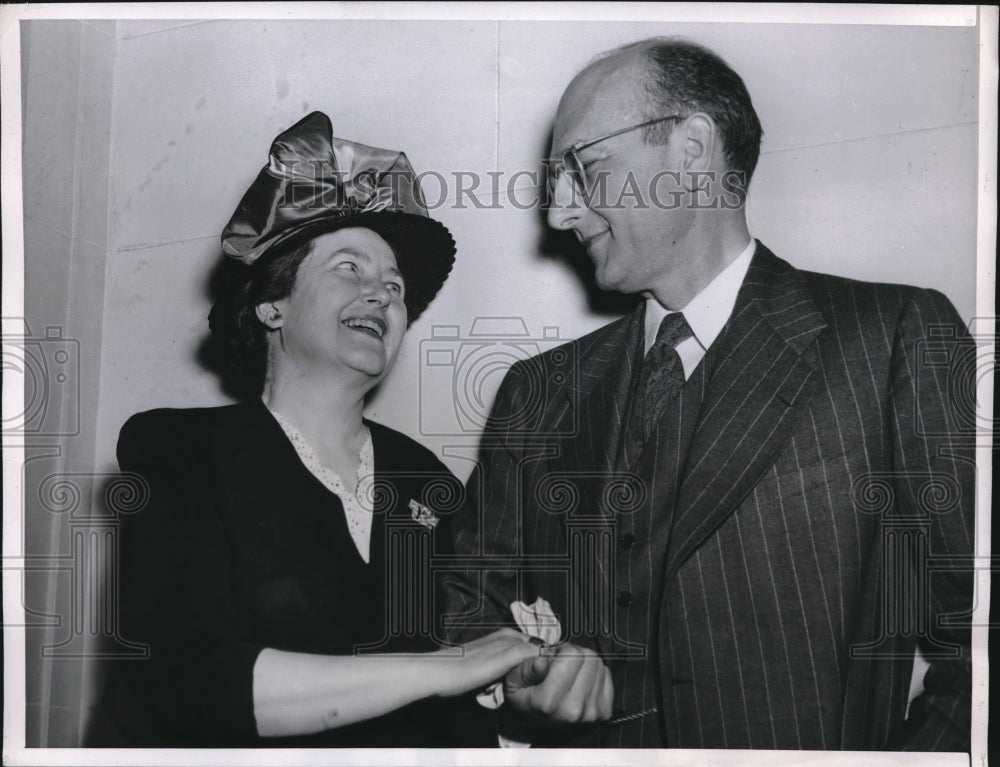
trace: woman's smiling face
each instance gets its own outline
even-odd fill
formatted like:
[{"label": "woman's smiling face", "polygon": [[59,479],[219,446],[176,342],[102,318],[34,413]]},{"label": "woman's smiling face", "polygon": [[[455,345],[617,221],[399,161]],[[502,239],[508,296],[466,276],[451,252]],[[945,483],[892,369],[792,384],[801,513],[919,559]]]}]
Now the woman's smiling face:
[{"label": "woman's smiling face", "polygon": [[[393,250],[383,238],[368,228],[342,228],[319,236],[311,244],[311,250],[299,266],[292,291],[288,297],[258,307],[258,315],[269,327],[281,329],[280,341],[273,352],[284,357],[300,375],[355,372],[367,377],[367,382],[376,383],[386,375],[394,364],[407,324],[407,310],[403,300],[405,287]],[[277,319],[269,316],[270,306],[277,310]]]}]

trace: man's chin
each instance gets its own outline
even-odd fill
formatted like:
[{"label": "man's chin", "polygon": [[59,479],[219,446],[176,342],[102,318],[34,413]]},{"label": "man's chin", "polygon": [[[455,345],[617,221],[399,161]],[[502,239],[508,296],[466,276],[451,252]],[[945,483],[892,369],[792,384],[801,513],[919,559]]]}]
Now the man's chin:
[{"label": "man's chin", "polygon": [[595,272],[595,281],[597,285],[601,290],[609,292],[629,292],[624,285],[624,281],[625,275],[617,275],[610,272],[606,269],[597,269]]}]

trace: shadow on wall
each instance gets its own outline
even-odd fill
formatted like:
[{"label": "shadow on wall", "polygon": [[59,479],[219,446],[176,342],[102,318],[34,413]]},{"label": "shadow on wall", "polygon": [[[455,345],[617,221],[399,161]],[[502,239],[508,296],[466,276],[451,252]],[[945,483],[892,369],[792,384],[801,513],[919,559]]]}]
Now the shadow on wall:
[{"label": "shadow on wall", "polygon": [[[129,472],[72,471],[59,461],[59,456],[42,456],[31,459],[25,468],[25,487],[32,488],[25,498],[25,514],[37,526],[43,521],[51,526],[54,545],[47,557],[35,557],[34,575],[41,577],[28,579],[24,605],[28,619],[25,633],[27,678],[50,674],[53,680],[51,696],[38,715],[42,724],[34,724],[29,716],[26,744],[30,747],[71,747],[91,745],[96,737],[107,743],[103,702],[110,669],[116,664],[134,664],[148,657],[148,647],[130,637],[122,619],[122,566],[125,556],[121,530],[127,519],[145,511],[151,496],[145,478]],[[36,608],[44,597],[38,593],[50,583],[46,576],[59,577],[69,590],[55,601],[55,611]],[[77,679],[85,680],[83,697],[66,700],[67,691],[75,695],[80,689],[71,683]]]},{"label": "shadow on wall", "polygon": [[[582,284],[587,296],[588,307],[596,314],[617,317],[631,312],[639,298],[635,295],[603,291],[596,283],[593,264],[571,232],[557,231],[546,226],[540,238],[538,248],[542,258],[560,259],[572,271]],[[545,211],[541,209],[540,214],[544,220]]]},{"label": "shadow on wall", "polygon": [[[196,357],[198,364],[216,375],[220,388],[225,395],[236,400],[260,397],[260,393],[247,383],[237,366],[233,364],[235,343],[234,326],[238,312],[234,309],[241,296],[241,288],[246,285],[245,277],[247,266],[220,253],[205,285],[207,304],[211,308],[204,337],[197,350]],[[218,324],[228,325],[221,333],[212,332],[211,328]],[[264,356],[262,349],[258,361],[263,366]]]}]

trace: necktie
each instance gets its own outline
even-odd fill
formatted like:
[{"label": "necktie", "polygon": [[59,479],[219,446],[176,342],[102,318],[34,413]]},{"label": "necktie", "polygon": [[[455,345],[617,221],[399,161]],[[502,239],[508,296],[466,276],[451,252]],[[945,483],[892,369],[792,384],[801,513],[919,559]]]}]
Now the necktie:
[{"label": "necktie", "polygon": [[656,427],[666,407],[678,394],[685,381],[684,370],[675,346],[693,335],[691,329],[682,313],[667,314],[660,324],[655,341],[647,353],[643,362],[629,421],[629,433],[644,444]]}]

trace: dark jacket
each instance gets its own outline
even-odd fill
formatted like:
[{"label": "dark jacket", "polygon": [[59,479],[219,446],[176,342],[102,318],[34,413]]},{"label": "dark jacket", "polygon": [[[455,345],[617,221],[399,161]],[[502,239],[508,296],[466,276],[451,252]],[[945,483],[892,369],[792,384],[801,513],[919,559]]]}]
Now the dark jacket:
[{"label": "dark jacket", "polygon": [[[121,525],[121,626],[123,639],[148,645],[148,659],[114,661],[104,707],[127,746],[358,746],[362,747],[496,745],[489,720],[470,699],[426,699],[374,720],[302,738],[258,738],[253,714],[252,668],[263,648],[313,653],[429,651],[438,648],[428,556],[448,553],[450,516],[461,502],[461,483],[427,450],[399,432],[371,422],[375,481],[366,485],[375,500],[370,562],[363,562],[350,537],[340,500],[307,470],[277,422],[260,402],[209,409],[159,410],[134,415],[122,429],[117,450],[121,470],[138,474],[148,483],[148,503]],[[441,522],[433,529],[414,520],[413,501],[431,508]]]},{"label": "dark jacket", "polygon": [[[501,387],[482,444],[481,468],[469,484],[469,496],[480,512],[457,518],[457,553],[481,552],[491,559],[489,573],[472,572],[451,592],[451,613],[466,615],[482,602],[460,637],[509,618],[509,602],[545,597],[562,619],[566,639],[598,649],[610,665],[616,688],[616,714],[640,716],[562,744],[699,748],[968,750],[970,731],[971,670],[969,612],[972,605],[974,480],[974,348],[955,309],[937,292],[903,286],[865,283],[797,270],[758,244],[730,319],[631,472],[621,473],[619,442],[641,335],[642,309],[579,340],[513,366]],[[918,643],[933,665],[906,717],[914,650]]]}]

